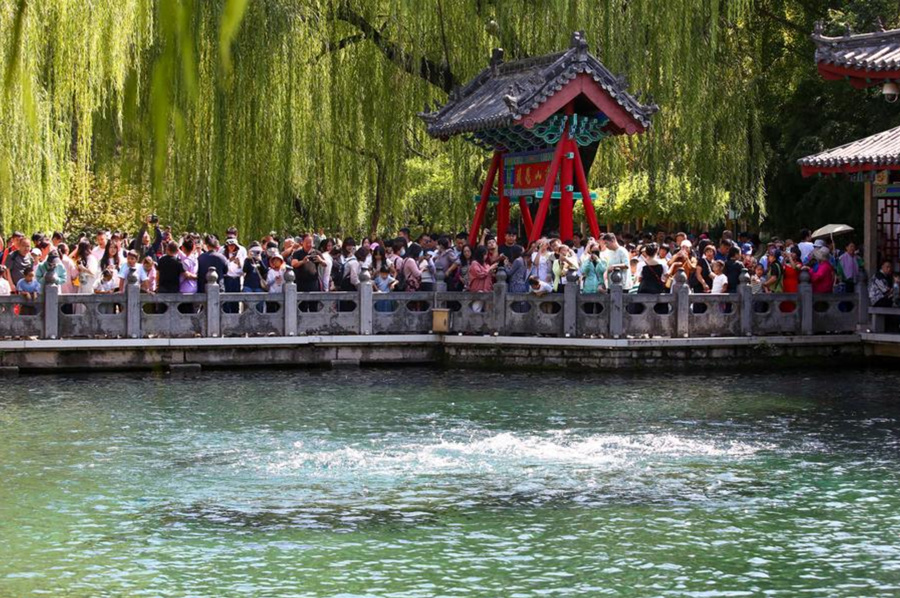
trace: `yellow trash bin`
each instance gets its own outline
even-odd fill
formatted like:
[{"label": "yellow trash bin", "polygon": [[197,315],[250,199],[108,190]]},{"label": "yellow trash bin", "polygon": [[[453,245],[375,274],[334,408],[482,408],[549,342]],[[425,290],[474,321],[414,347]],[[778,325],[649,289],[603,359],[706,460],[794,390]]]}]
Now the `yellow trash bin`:
[{"label": "yellow trash bin", "polygon": [[435,333],[449,333],[449,314],[450,310],[446,308],[433,308],[432,311],[433,315],[432,330]]}]

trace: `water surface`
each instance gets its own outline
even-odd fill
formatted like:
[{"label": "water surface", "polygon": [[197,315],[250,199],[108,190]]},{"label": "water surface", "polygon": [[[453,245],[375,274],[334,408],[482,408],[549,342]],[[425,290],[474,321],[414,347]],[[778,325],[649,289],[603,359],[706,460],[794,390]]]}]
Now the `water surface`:
[{"label": "water surface", "polygon": [[23,377],[0,386],[0,596],[599,596],[895,596],[900,594],[900,375],[886,371],[722,373],[636,376],[407,370],[210,372],[189,381],[145,376]]}]

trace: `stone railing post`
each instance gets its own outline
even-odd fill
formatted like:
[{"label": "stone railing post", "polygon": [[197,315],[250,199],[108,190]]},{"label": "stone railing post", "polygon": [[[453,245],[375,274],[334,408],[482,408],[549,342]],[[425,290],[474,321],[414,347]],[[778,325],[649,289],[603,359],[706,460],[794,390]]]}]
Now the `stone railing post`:
[{"label": "stone railing post", "polygon": [[672,292],[675,297],[676,336],[680,338],[688,338],[690,335],[690,290],[687,284],[687,277],[682,267],[678,269],[674,278]]},{"label": "stone railing post", "polygon": [[206,275],[206,283],[205,290],[206,296],[207,332],[209,337],[219,337],[221,333],[220,294],[220,288],[218,282],[218,275],[214,267],[210,267]]},{"label": "stone railing post", "polygon": [[296,336],[298,329],[298,315],[297,288],[295,282],[295,274],[292,268],[288,268],[285,273],[284,277],[283,294],[284,329],[283,331],[285,336]]},{"label": "stone railing post", "polygon": [[752,336],[753,310],[753,304],[752,291],[749,285],[750,281],[750,276],[747,269],[743,268],[739,278],[739,284],[738,288],[740,312],[740,328],[742,336]]},{"label": "stone railing post", "polygon": [[566,284],[564,290],[563,317],[563,335],[568,338],[577,336],[578,326],[578,296],[579,292],[578,281],[578,275],[574,272],[569,272],[566,276]]},{"label": "stone railing post", "polygon": [[373,284],[371,279],[371,275],[368,268],[361,268],[359,275],[359,288],[358,286],[359,300],[358,306],[359,314],[359,334],[364,335],[373,335]]},{"label": "stone railing post", "polygon": [[505,268],[498,268],[496,275],[496,282],[493,286],[493,304],[492,311],[493,329],[498,334],[505,334],[506,330],[507,300],[507,273]]},{"label": "stone railing post", "polygon": [[857,318],[857,332],[864,332],[868,330],[869,326],[869,316],[868,311],[869,307],[868,286],[867,287],[868,276],[864,268],[859,271],[858,281],[855,286],[855,291],[857,295],[857,307],[858,311]]},{"label": "stone railing post", "polygon": [[624,300],[622,284],[622,275],[620,270],[614,270],[609,275],[610,287],[609,291],[610,299],[609,305],[610,309],[609,324],[609,332],[610,338],[617,339],[621,337],[624,333],[623,323],[624,321]]},{"label": "stone railing post", "polygon": [[43,300],[43,318],[44,322],[43,331],[43,338],[54,340],[58,338],[59,330],[59,295],[60,289],[54,266],[47,271],[44,279]]},{"label": "stone railing post", "polygon": [[435,274],[435,296],[433,304],[434,308],[444,308],[445,306],[442,301],[438,301],[437,294],[447,292],[446,274],[442,267],[436,265]]},{"label": "stone railing post", "polygon": [[132,271],[128,275],[125,287],[125,294],[126,334],[128,338],[136,339],[142,337],[141,326],[142,313],[141,296],[141,291],[136,272]]},{"label": "stone railing post", "polygon": [[800,273],[799,278],[799,302],[801,329],[800,332],[803,335],[813,335],[813,297],[811,283],[811,278],[809,270],[804,268]]}]

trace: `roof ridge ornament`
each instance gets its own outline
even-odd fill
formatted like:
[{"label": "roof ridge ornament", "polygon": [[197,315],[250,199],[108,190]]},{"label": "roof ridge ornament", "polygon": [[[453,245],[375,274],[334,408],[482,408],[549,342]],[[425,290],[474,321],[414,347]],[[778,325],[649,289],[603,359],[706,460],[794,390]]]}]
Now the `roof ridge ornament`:
[{"label": "roof ridge ornament", "polygon": [[504,48],[494,48],[491,55],[490,64],[492,74],[496,75],[498,73],[500,65],[504,64]]},{"label": "roof ridge ornament", "polygon": [[884,24],[882,19],[880,15],[876,18],[875,25],[875,30],[878,32],[884,32],[885,30]]},{"label": "roof ridge ornament", "polygon": [[576,50],[576,55],[578,59],[583,61],[587,58],[588,50],[588,44],[585,37],[585,32],[582,30],[573,32],[570,41],[570,48]]},{"label": "roof ridge ornament", "polygon": [[848,22],[845,26],[844,38],[845,37],[847,38],[852,37],[853,33],[853,29],[849,23]]},{"label": "roof ridge ornament", "polygon": [[814,35],[818,36],[822,36],[824,33],[824,20],[819,19],[814,22]]}]

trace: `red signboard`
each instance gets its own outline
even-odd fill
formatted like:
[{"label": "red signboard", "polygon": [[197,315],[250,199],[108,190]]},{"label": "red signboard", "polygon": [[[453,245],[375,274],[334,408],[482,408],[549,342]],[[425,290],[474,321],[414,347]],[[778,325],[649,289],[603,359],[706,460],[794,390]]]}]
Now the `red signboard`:
[{"label": "red signboard", "polygon": [[550,161],[532,163],[516,164],[513,179],[513,185],[514,189],[539,189],[543,188],[550,163]]}]

